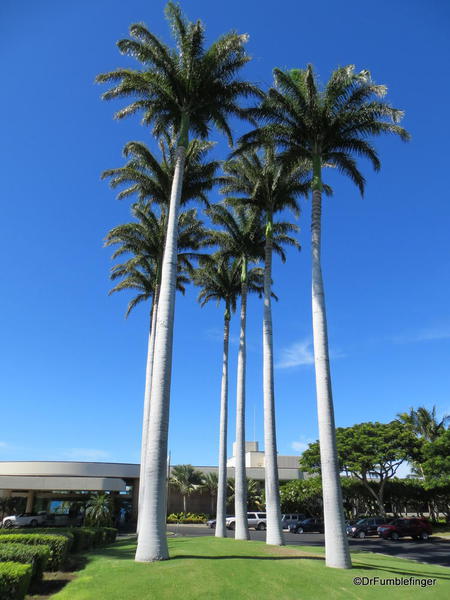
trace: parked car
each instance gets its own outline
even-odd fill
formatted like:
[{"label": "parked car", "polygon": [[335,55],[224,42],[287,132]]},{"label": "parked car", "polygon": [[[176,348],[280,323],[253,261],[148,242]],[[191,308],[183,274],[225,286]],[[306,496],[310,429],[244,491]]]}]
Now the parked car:
[{"label": "parked car", "polygon": [[[247,514],[248,524],[249,528],[253,528],[257,530],[266,530],[266,513],[258,512],[248,512]],[[226,527],[231,530],[235,530],[235,523],[236,517],[232,516],[226,518]]]},{"label": "parked car", "polygon": [[427,519],[421,518],[397,518],[389,520],[389,523],[381,525],[378,529],[378,535],[385,539],[389,538],[395,541],[401,537],[411,536],[414,539],[428,540],[429,537],[432,533],[431,525]]},{"label": "parked car", "polygon": [[374,517],[369,517],[358,520],[355,524],[350,526],[347,530],[347,534],[352,537],[363,539],[367,536],[377,535],[377,531],[380,526],[385,524],[389,522],[393,518],[380,517],[379,515]]},{"label": "parked car", "polygon": [[322,519],[312,518],[308,518],[301,521],[294,526],[290,526],[289,531],[292,533],[297,533],[299,534],[305,532],[315,532],[324,533],[324,524]]},{"label": "parked car", "polygon": [[214,528],[216,527],[216,519],[214,518],[215,519],[210,519],[206,522],[206,526],[213,529]]},{"label": "parked car", "polygon": [[282,517],[282,523],[283,529],[288,529],[292,526],[298,525],[297,524],[301,521],[302,521],[307,518],[306,515],[302,514],[283,514]]},{"label": "parked car", "polygon": [[4,518],[1,525],[5,528],[22,527],[36,527],[39,525],[43,525],[46,521],[47,516],[46,513],[24,513],[17,515],[11,515]]}]

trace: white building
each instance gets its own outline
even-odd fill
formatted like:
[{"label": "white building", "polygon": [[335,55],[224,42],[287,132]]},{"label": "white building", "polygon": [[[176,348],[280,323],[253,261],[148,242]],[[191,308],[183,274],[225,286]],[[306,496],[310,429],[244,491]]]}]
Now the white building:
[{"label": "white building", "polygon": [[[109,491],[116,497],[119,504],[128,506],[132,520],[137,518],[139,479],[139,464],[93,462],[45,461],[0,461],[0,497],[21,497],[26,499],[26,512],[51,509],[51,502],[85,502],[92,492]],[[262,482],[264,481],[264,452],[259,451],[258,442],[246,442],[246,467],[247,477]],[[278,456],[278,470],[280,482],[304,478],[298,466],[298,456]],[[208,512],[209,499],[199,494],[190,500],[192,506],[191,511]],[[170,492],[168,512],[181,510],[180,498],[177,493]],[[233,444],[233,456],[227,462],[227,476],[233,479],[235,461]],[[196,466],[196,470],[206,473],[218,473],[218,466]]]}]

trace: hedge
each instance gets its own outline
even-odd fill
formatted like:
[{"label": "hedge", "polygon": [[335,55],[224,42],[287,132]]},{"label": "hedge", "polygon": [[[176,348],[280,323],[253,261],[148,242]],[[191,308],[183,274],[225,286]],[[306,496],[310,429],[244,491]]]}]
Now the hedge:
[{"label": "hedge", "polygon": [[[97,528],[83,527],[75,527],[73,528],[39,528],[33,529],[33,534],[60,535],[68,536],[71,540],[70,552],[77,552],[90,550],[94,547],[103,545],[115,542],[117,533],[117,529],[110,527],[101,527]],[[30,534],[30,530],[25,528],[19,528],[14,530],[9,529],[3,530],[0,529],[0,534],[10,535],[14,533],[17,534]]]},{"label": "hedge", "polygon": [[46,569],[47,564],[50,557],[50,549],[48,545],[40,545],[32,546],[24,544],[12,543],[0,544],[0,562],[9,562],[11,561],[19,563],[31,564],[32,568],[32,581],[38,581],[42,579],[43,573]]},{"label": "hedge", "polygon": [[62,567],[66,559],[71,546],[73,543],[73,534],[55,535],[33,533],[31,534],[12,534],[0,535],[0,543],[17,543],[31,545],[47,545],[50,549],[50,556],[47,566],[49,571],[57,571]]},{"label": "hedge", "polygon": [[186,513],[180,512],[182,513],[173,513],[167,516],[167,523],[182,523],[189,524],[187,523],[195,524],[199,524],[206,523],[208,517],[204,514]]},{"label": "hedge", "polygon": [[0,564],[0,596],[1,600],[22,600],[27,592],[30,582],[32,574],[32,569],[31,565],[12,562],[4,562]]}]

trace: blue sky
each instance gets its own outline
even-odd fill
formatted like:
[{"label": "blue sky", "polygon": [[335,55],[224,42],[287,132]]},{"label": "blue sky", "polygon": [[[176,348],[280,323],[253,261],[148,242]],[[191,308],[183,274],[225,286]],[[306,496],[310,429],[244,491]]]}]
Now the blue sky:
[{"label": "blue sky", "polygon": [[[80,0],[75,2],[4,0],[0,8],[0,58],[4,92],[0,95],[2,192],[0,351],[0,460],[71,460],[138,461],[149,307],[141,306],[125,321],[126,294],[108,297],[110,253],[101,242],[110,227],[129,220],[129,202],[120,202],[99,176],[104,169],[122,165],[121,149],[129,139],[155,143],[136,117],[118,123],[112,120],[114,105],[100,101],[101,87],[93,83],[96,74],[133,63],[120,55],[115,45],[133,22],[144,21],[153,32],[169,40],[161,1]],[[332,174],[327,176],[336,193],[325,201],[323,220],[323,254],[337,426],[347,426],[367,420],[388,421],[411,406],[436,404],[439,412],[450,412],[449,209],[444,177],[448,167],[448,39],[450,8],[447,2],[405,1],[371,3],[323,1],[319,3],[191,0],[181,3],[190,18],[204,20],[209,40],[232,28],[250,35],[248,50],[253,57],[245,76],[264,86],[270,85],[272,67],[300,68],[312,62],[324,83],[335,66],[349,64],[371,70],[374,80],[389,87],[388,101],[406,111],[404,123],[413,136],[409,145],[387,138],[376,141],[384,165],[379,175],[361,163],[368,184],[364,200],[350,183]],[[173,463],[216,464],[221,361],[222,309],[212,305],[199,309],[196,289],[177,297],[170,436]],[[275,260],[274,279],[279,302],[274,304],[274,323],[278,449],[283,455],[297,452],[317,436],[310,307],[310,201],[302,199],[301,234],[302,253],[290,252],[286,266]],[[247,438],[262,440],[262,302],[252,297],[249,307],[248,400]],[[233,437],[238,318],[233,319],[230,370],[230,450]],[[218,158],[226,158],[227,146],[215,131]]]}]

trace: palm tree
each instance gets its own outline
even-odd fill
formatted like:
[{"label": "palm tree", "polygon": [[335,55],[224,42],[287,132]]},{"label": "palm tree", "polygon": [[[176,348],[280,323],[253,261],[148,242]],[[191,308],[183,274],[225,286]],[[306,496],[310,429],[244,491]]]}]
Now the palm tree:
[{"label": "palm tree", "polygon": [[[247,503],[246,511],[257,510],[264,510],[264,504],[262,500],[262,492],[260,482],[250,478],[246,478],[247,499]],[[229,478],[227,481],[227,503],[230,504],[236,503],[236,482],[234,478]],[[237,520],[234,526],[237,531]]]},{"label": "palm tree", "polygon": [[425,441],[434,442],[445,429],[450,422],[450,415],[443,415],[439,421],[437,417],[437,410],[435,404],[430,411],[423,406],[419,406],[417,410],[411,407],[409,413],[398,413],[397,418],[403,423],[411,428],[417,436],[425,440]]},{"label": "palm tree", "polygon": [[[126,318],[136,305],[151,298],[150,325],[148,343],[141,451],[141,470],[145,464],[145,452],[151,400],[151,390],[155,337],[155,327],[158,303],[164,243],[166,232],[167,215],[165,211],[160,212],[159,217],[152,212],[150,202],[142,201],[132,205],[132,213],[136,221],[120,225],[112,229],[105,238],[105,246],[118,245],[112,256],[113,260],[124,254],[132,254],[125,263],[115,265],[111,272],[111,280],[122,279],[111,289],[110,294],[126,289],[132,289],[139,293],[129,301]],[[198,251],[206,240],[206,234],[202,222],[198,220],[196,208],[178,214],[178,272],[176,286],[184,295],[186,285],[190,279],[184,274],[193,270],[192,259],[199,256]],[[138,532],[142,511],[142,504],[144,485],[140,484],[139,493]]]},{"label": "palm tree", "polygon": [[178,209],[182,190],[186,150],[190,130],[203,139],[209,135],[209,127],[213,125],[225,134],[232,143],[232,137],[228,120],[230,116],[244,117],[244,111],[238,104],[240,98],[259,94],[257,87],[237,78],[238,73],[249,60],[244,48],[247,36],[232,32],[222,36],[207,49],[204,48],[204,28],[200,20],[192,24],[184,18],[179,7],[170,1],[165,8],[177,46],[176,50],[171,49],[141,24],[132,25],[130,29],[131,38],[118,41],[119,51],[137,59],[142,64],[143,70],[121,69],[99,75],[96,81],[113,83],[113,87],[103,95],[103,99],[126,98],[133,94],[138,99],[116,113],[118,119],[142,110],[144,125],[153,125],[153,132],[157,137],[172,129],[177,138],[175,169],[172,184],[157,320],[157,330],[153,378],[152,407],[148,431],[149,441],[145,465],[143,510],[147,516],[138,541],[136,560],[143,562],[168,559],[168,550],[165,530],[167,445],[175,297]]},{"label": "palm tree", "polygon": [[191,465],[177,465],[172,467],[169,481],[170,485],[179,491],[183,499],[183,512],[187,514],[187,498],[200,487],[202,480],[202,474]]},{"label": "palm tree", "polygon": [[265,219],[264,244],[264,306],[263,329],[263,367],[264,413],[265,468],[267,515],[267,544],[284,545],[281,517],[277,457],[273,363],[272,314],[271,308],[272,284],[272,255],[274,247],[274,232],[278,237],[278,247],[281,243],[298,247],[297,241],[288,234],[298,231],[298,227],[288,223],[274,223],[274,215],[288,208],[298,215],[297,196],[306,191],[307,187],[303,180],[303,169],[299,167],[286,167],[277,161],[273,147],[267,146],[262,157],[255,151],[245,154],[241,154],[238,159],[228,161],[224,166],[225,175],[221,179],[222,193],[230,197],[226,200],[233,204],[250,204],[262,211]]},{"label": "palm tree", "polygon": [[[216,537],[226,537],[227,531],[225,526],[226,512],[226,482],[227,478],[226,461],[227,434],[228,396],[228,365],[229,343],[229,331],[231,315],[236,309],[236,303],[241,287],[241,268],[237,260],[231,261],[217,255],[203,260],[201,266],[194,274],[194,283],[202,288],[199,295],[198,299],[202,306],[212,300],[225,302],[221,395],[220,411],[218,481],[216,520]],[[261,291],[262,274],[260,269],[255,268],[248,271],[248,291]]]},{"label": "palm tree", "polygon": [[215,513],[215,508],[217,495],[218,485],[218,477],[217,473],[208,473],[203,475],[201,486],[201,490],[209,494],[210,498],[210,514],[212,518]]},{"label": "palm tree", "polygon": [[248,111],[252,116],[264,120],[265,125],[242,136],[241,145],[243,150],[258,147],[270,140],[282,149],[281,159],[290,164],[306,160],[312,170],[312,308],[317,398],[323,486],[326,554],[326,564],[331,567],[350,568],[351,564],[345,528],[336,446],[334,414],[330,372],[324,290],[320,260],[322,193],[322,167],[334,167],[351,179],[363,194],[365,181],[354,159],[355,155],[367,158],[378,171],[381,162],[369,138],[384,133],[399,135],[402,140],[409,140],[409,133],[398,125],[403,113],[380,99],[386,94],[386,87],[373,82],[368,71],[355,72],[353,65],[335,69],[324,89],[320,91],[311,65],[305,70],[295,70],[288,73],[274,69],[275,87],[270,90],[258,108]]},{"label": "palm tree", "polygon": [[92,496],[87,505],[85,513],[86,521],[87,525],[98,527],[111,525],[112,515],[112,507],[111,498],[105,494],[97,494]]},{"label": "palm tree", "polygon": [[[122,153],[129,160],[124,166],[104,171],[101,178],[108,178],[113,189],[118,187],[122,188],[118,195],[118,200],[136,194],[141,201],[159,205],[165,226],[160,235],[152,236],[157,243],[158,256],[156,276],[157,286],[151,319],[152,323],[149,335],[149,350],[147,360],[141,445],[141,484],[139,490],[138,530],[143,507],[145,462],[149,422],[151,389],[157,312],[157,301],[159,297],[163,256],[167,224],[167,213],[176,160],[176,148],[169,135],[164,135],[159,144],[163,160],[158,160],[142,142],[127,142]],[[193,139],[187,146],[184,176],[184,182],[180,202],[181,207],[191,200],[199,199],[208,206],[206,193],[216,182],[215,174],[219,165],[218,161],[206,161],[206,156],[214,143]],[[181,275],[177,275],[177,290],[180,282]],[[183,249],[183,242],[179,241],[180,249]],[[195,227],[195,219],[191,227]],[[180,252],[177,253],[180,261]]]},{"label": "palm tree", "polygon": [[[210,231],[210,243],[218,246],[220,255],[226,258],[233,258],[237,260],[241,268],[241,292],[240,335],[238,356],[237,377],[236,427],[235,468],[235,512],[236,520],[235,539],[249,539],[247,515],[247,482],[245,464],[245,385],[246,363],[246,331],[247,297],[248,287],[247,282],[248,264],[264,259],[265,237],[265,230],[263,222],[263,212],[257,207],[248,204],[237,206],[232,210],[222,205],[214,205],[207,212],[213,223],[220,226],[220,230]],[[284,241],[282,230],[287,226],[277,222],[273,236],[273,249],[285,263],[286,258],[282,245]]]}]

